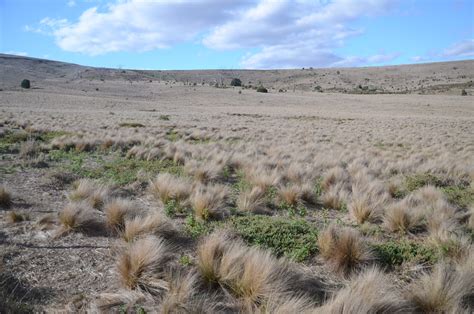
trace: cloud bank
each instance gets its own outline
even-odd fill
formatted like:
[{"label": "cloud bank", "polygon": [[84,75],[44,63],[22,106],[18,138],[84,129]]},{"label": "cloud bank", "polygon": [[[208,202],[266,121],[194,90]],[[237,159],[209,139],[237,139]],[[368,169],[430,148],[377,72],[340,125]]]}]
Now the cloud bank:
[{"label": "cloud bank", "polygon": [[51,34],[60,48],[66,51],[94,55],[123,51],[140,52],[167,48],[183,42],[198,42],[211,49],[219,50],[248,49],[254,52],[245,55],[241,61],[241,65],[246,68],[289,68],[309,66],[316,67],[373,64],[390,61],[399,56],[394,54],[344,58],[335,53],[336,49],[343,46],[345,39],[362,34],[364,30],[351,27],[351,22],[364,17],[386,14],[391,8],[394,0],[321,0],[317,1],[303,0],[262,0],[258,1],[238,0],[209,0],[195,1],[173,0],[132,0],[126,1],[122,0],[102,8],[94,7],[83,12],[77,21],[57,20],[45,17],[40,23],[40,28],[28,30]]}]

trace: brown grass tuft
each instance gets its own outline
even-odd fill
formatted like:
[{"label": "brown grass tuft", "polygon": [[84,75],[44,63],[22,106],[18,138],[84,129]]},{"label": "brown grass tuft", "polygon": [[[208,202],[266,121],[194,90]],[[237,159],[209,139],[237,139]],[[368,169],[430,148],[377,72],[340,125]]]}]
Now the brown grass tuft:
[{"label": "brown grass tuft", "polygon": [[97,209],[101,209],[108,199],[110,194],[110,189],[106,186],[93,181],[88,179],[82,179],[75,183],[75,188],[68,196],[69,200],[76,202],[85,201],[90,204],[93,208]]},{"label": "brown grass tuft", "polygon": [[238,209],[243,212],[249,212],[258,214],[267,212],[266,206],[265,195],[265,190],[255,185],[253,188],[242,191],[238,196],[236,204]]},{"label": "brown grass tuft", "polygon": [[137,238],[153,234],[165,237],[170,237],[176,233],[176,229],[172,221],[162,214],[157,212],[156,212],[143,217],[136,217],[130,220],[125,220],[125,227],[122,234],[122,238],[129,243]]},{"label": "brown grass tuft", "polygon": [[168,173],[160,173],[155,180],[152,181],[150,187],[150,192],[156,199],[161,201],[164,204],[168,203],[170,200],[174,200],[180,203],[184,203],[191,193],[191,183],[185,179],[174,176]]},{"label": "brown grass tuft", "polygon": [[337,292],[334,297],[321,307],[316,309],[316,313],[404,313],[412,310],[391,284],[392,280],[380,270],[376,268],[370,268],[351,280],[348,286]]},{"label": "brown grass tuft", "polygon": [[423,217],[417,208],[410,208],[409,203],[404,201],[400,201],[389,206],[385,211],[383,218],[383,224],[385,228],[391,232],[399,232],[404,233],[412,231],[421,225],[422,219]]},{"label": "brown grass tuft", "polygon": [[131,201],[124,199],[114,199],[108,202],[104,207],[104,209],[106,220],[106,225],[109,230],[116,233],[122,232],[125,227],[125,222],[127,218],[132,218],[138,214],[137,206]]},{"label": "brown grass tuft", "polygon": [[6,208],[10,207],[12,203],[11,199],[11,195],[9,191],[2,185],[0,185],[0,207]]},{"label": "brown grass tuft", "polygon": [[255,248],[250,248],[238,241],[234,241],[230,243],[227,237],[221,233],[214,233],[207,237],[198,247],[198,257],[197,262],[198,268],[201,274],[206,281],[219,284],[250,307],[259,304],[271,295],[280,291],[281,287],[278,281],[280,275],[285,268],[283,264],[274,258],[269,251],[265,251]]},{"label": "brown grass tuft", "polygon": [[102,233],[104,230],[104,226],[101,221],[94,209],[90,208],[88,204],[83,202],[77,203],[69,203],[59,214],[58,219],[59,217],[60,227],[56,233],[56,237],[58,237],[72,231],[76,231],[90,233]]},{"label": "brown grass tuft", "polygon": [[411,301],[415,306],[417,311],[427,313],[437,313],[441,312],[448,313],[453,313],[458,309],[465,307],[464,302],[471,302],[472,307],[472,297],[474,297],[474,264],[474,260],[467,261],[472,265],[470,267],[464,267],[456,269],[452,266],[445,264],[440,264],[436,265],[431,273],[424,273],[416,280],[411,284],[407,291],[407,299]]},{"label": "brown grass tuft", "polygon": [[327,190],[321,197],[322,202],[325,207],[337,210],[341,210],[345,209],[346,205],[346,200],[348,196],[348,194],[344,189],[343,185],[339,184],[332,186],[330,186]]},{"label": "brown grass tuft", "polygon": [[321,255],[328,263],[333,270],[344,275],[348,274],[352,271],[368,264],[373,258],[372,252],[356,230],[345,227],[339,227],[335,225],[331,225],[321,233],[318,239],[319,250]]},{"label": "brown grass tuft", "polygon": [[225,186],[220,186],[217,185],[213,186],[200,186],[196,189],[191,198],[191,202],[195,215],[199,219],[203,220],[216,219],[220,219],[228,215],[228,211],[226,208],[226,201],[228,197],[229,192]]},{"label": "brown grass tuft", "polygon": [[124,287],[132,290],[139,289],[146,291],[153,294],[157,294],[163,291],[169,289],[169,284],[163,278],[167,265],[171,259],[170,249],[165,244],[163,239],[151,236],[137,240],[130,244],[118,258],[117,268],[121,283]]}]

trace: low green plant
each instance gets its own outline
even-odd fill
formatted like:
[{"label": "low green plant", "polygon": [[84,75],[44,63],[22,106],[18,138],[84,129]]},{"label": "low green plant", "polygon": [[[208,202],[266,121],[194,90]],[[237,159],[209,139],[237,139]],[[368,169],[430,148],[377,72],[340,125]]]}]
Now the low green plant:
[{"label": "low green plant", "polygon": [[281,218],[257,215],[251,215],[249,216],[233,217],[230,221],[230,226],[248,243],[252,245],[257,245],[269,249],[277,256],[286,256],[295,261],[300,262],[306,260],[312,255],[317,252],[317,230],[304,220],[300,219],[293,219]]},{"label": "low green plant", "polygon": [[400,241],[390,241],[378,244],[373,244],[372,247],[379,260],[383,265],[391,267],[400,265],[407,262],[417,263],[418,264],[423,263],[434,264],[439,258],[438,250],[434,247],[421,243],[405,240]]}]

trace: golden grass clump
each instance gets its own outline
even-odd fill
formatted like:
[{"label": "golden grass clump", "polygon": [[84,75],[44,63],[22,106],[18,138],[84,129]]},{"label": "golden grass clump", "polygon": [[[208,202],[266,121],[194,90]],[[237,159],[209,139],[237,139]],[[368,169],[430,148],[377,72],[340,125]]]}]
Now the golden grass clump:
[{"label": "golden grass clump", "polygon": [[369,178],[361,174],[357,177],[363,177],[355,184],[353,184],[351,200],[348,205],[348,209],[351,216],[358,224],[362,224],[367,221],[374,222],[380,218],[382,210],[390,199],[390,195],[383,185],[377,181],[368,182]]},{"label": "golden grass clump", "polygon": [[469,301],[471,306],[473,305],[474,289],[474,259],[469,258],[464,266],[456,268],[455,266],[443,263],[435,265],[431,273],[425,272],[409,286],[406,292],[406,298],[414,304],[417,312],[430,313],[454,313],[462,309],[467,309]]},{"label": "golden grass clump", "polygon": [[302,196],[301,190],[298,186],[294,185],[286,185],[284,186],[280,186],[277,191],[277,196],[278,200],[280,203],[284,203],[291,206],[296,206],[301,203],[301,194]]},{"label": "golden grass clump", "polygon": [[258,214],[267,212],[266,205],[265,194],[265,190],[258,186],[255,186],[250,189],[243,190],[239,195],[236,202],[237,207],[239,211],[245,212],[249,212]]},{"label": "golden grass clump", "polygon": [[312,300],[307,297],[303,296],[292,296],[292,295],[276,293],[268,297],[268,300],[258,307],[257,311],[253,311],[249,308],[249,312],[254,312],[264,314],[281,314],[296,313],[307,314],[316,313],[316,308]]},{"label": "golden grass clump", "polygon": [[151,235],[157,235],[162,236],[166,238],[175,234],[177,230],[171,220],[162,214],[157,212],[155,212],[147,215],[148,216],[142,217],[138,216],[130,220],[126,220],[124,229],[122,233],[122,237],[125,241],[130,242],[140,237]]},{"label": "golden grass clump", "polygon": [[189,160],[186,164],[184,168],[186,173],[192,176],[201,183],[207,183],[211,181],[216,180],[220,175],[223,169],[223,165],[219,165],[214,162],[209,161],[205,163],[198,162],[194,160]]},{"label": "golden grass clump", "polygon": [[199,243],[197,250],[197,266],[200,273],[203,278],[209,283],[217,283],[220,279],[219,269],[220,267],[222,257],[230,244],[230,240],[226,233],[220,232],[214,232]]},{"label": "golden grass clump", "polygon": [[10,207],[12,203],[11,198],[11,193],[7,190],[5,186],[1,185],[0,186],[0,207],[6,208]]},{"label": "golden grass clump", "polygon": [[217,185],[212,186],[201,186],[197,187],[191,197],[191,204],[194,211],[196,217],[201,220],[218,219],[225,217],[228,213],[228,210],[226,208],[226,201],[228,197],[229,192],[225,186]]},{"label": "golden grass clump", "polygon": [[331,225],[321,233],[318,239],[318,243],[320,254],[328,263],[333,270],[341,274],[346,275],[356,269],[359,269],[373,260],[373,254],[356,230],[345,227],[339,227],[335,225]]},{"label": "golden grass clump", "polygon": [[[197,296],[197,288],[199,284],[198,280],[199,278],[197,273],[193,271],[186,273],[182,271],[175,272],[169,282],[169,288],[167,293],[160,304],[160,313],[190,313],[194,312],[205,313],[209,311],[199,311],[205,302],[208,304],[212,302],[212,300],[204,300],[208,298],[207,295],[204,299],[202,295]],[[207,308],[207,310],[211,310],[211,308]]]},{"label": "golden grass clump", "polygon": [[417,208],[409,207],[409,203],[405,201],[401,201],[396,203],[392,204],[386,208],[383,218],[383,224],[386,229],[391,232],[396,232],[405,233],[410,232],[417,228],[421,226],[423,216]]},{"label": "golden grass clump", "polygon": [[60,226],[56,233],[56,237],[63,235],[72,231],[86,232],[95,233],[100,233],[104,231],[104,226],[94,209],[89,206],[89,204],[82,202],[77,202],[73,203],[69,203],[59,214],[58,218]]},{"label": "golden grass clump", "polygon": [[168,203],[171,199],[181,203],[185,202],[191,194],[192,187],[190,182],[186,179],[180,178],[168,173],[160,173],[157,178],[152,181],[150,185],[150,192],[156,199],[161,201],[164,204]]},{"label": "golden grass clump", "polygon": [[104,211],[106,219],[106,225],[109,230],[117,233],[122,231],[125,227],[125,222],[128,218],[132,218],[138,214],[137,206],[131,201],[126,199],[122,199],[118,198],[110,201],[104,206]]},{"label": "golden grass clump", "polygon": [[315,313],[402,313],[411,312],[411,308],[408,304],[397,291],[391,283],[393,280],[391,279],[380,270],[376,268],[369,268],[351,280],[347,286],[339,291],[325,304],[321,307],[316,309]]},{"label": "golden grass clump", "polygon": [[218,284],[223,287],[247,305],[252,306],[259,304],[269,296],[276,292],[280,291],[281,287],[278,279],[285,268],[284,264],[272,256],[270,252],[254,248],[250,248],[246,246],[238,240],[231,241],[227,235],[218,232],[210,235],[202,241],[198,247],[197,264],[198,269],[202,277],[209,283]]},{"label": "golden grass clump", "polygon": [[101,209],[108,199],[110,195],[110,189],[106,185],[100,184],[89,179],[81,179],[75,183],[75,189],[69,193],[68,197],[70,201],[76,202],[85,201],[90,204],[93,208],[97,209]]},{"label": "golden grass clump", "polygon": [[342,167],[338,166],[328,170],[323,176],[321,182],[321,186],[324,191],[328,191],[332,186],[339,184],[347,184],[349,180],[349,177],[346,171]]},{"label": "golden grass clump", "polygon": [[138,289],[154,294],[156,294],[169,289],[169,284],[164,278],[168,264],[172,257],[170,250],[165,243],[163,239],[151,236],[148,236],[129,244],[119,257],[117,264],[117,268],[121,284],[126,288],[133,290]]},{"label": "golden grass clump", "polygon": [[344,188],[342,184],[336,184],[338,185],[330,186],[327,190],[327,191],[322,194],[321,199],[322,202],[325,207],[337,210],[341,210],[345,209],[346,205],[346,202],[348,195],[347,191]]}]

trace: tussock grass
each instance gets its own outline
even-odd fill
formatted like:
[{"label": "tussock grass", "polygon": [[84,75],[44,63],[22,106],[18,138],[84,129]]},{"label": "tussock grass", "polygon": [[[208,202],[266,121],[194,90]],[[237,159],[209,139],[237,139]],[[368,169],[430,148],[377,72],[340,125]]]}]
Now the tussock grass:
[{"label": "tussock grass", "polygon": [[108,186],[98,183],[89,179],[81,179],[75,183],[75,189],[71,192],[68,195],[69,200],[75,202],[85,201],[93,207],[100,210],[107,201],[110,196],[110,190]]},{"label": "tussock grass", "polygon": [[473,305],[472,297],[474,297],[474,259],[470,258],[463,266],[456,268],[454,266],[443,263],[436,265],[433,269],[431,273],[425,272],[409,286],[406,292],[406,297],[414,304],[416,311],[428,313],[442,312],[453,313]]},{"label": "tussock grass", "polygon": [[226,203],[229,193],[228,189],[224,186],[220,185],[214,185],[212,186],[198,186],[194,192],[191,197],[191,202],[195,216],[199,219],[203,220],[216,219],[221,219],[225,217],[229,214],[228,210],[226,208]]},{"label": "tussock grass", "polygon": [[197,265],[200,272],[203,277],[207,282],[217,284],[227,290],[234,296],[243,301],[247,306],[252,307],[259,304],[272,294],[280,291],[281,287],[278,280],[285,268],[284,264],[273,257],[270,252],[261,250],[256,248],[249,248],[237,240],[231,241],[227,236],[220,233],[213,233],[203,240],[198,247],[198,252]]},{"label": "tussock grass", "polygon": [[121,284],[126,288],[133,290],[138,289],[143,290],[152,294],[158,294],[169,289],[169,283],[164,279],[167,272],[168,264],[172,258],[170,248],[168,248],[163,239],[151,236],[149,236],[130,243],[118,258],[117,269]]},{"label": "tussock grass", "polygon": [[263,214],[268,212],[266,207],[265,190],[258,186],[253,186],[255,187],[241,191],[237,199],[236,204],[238,210],[242,212],[247,212],[257,214]]},{"label": "tussock grass", "polygon": [[163,204],[167,204],[169,201],[174,200],[179,203],[184,203],[189,197],[191,195],[192,189],[191,183],[187,180],[173,175],[168,173],[160,173],[155,180],[151,182],[149,190],[152,195],[158,200],[160,200]]},{"label": "tussock grass", "polygon": [[345,227],[338,227],[333,224],[321,233],[318,239],[318,245],[321,256],[325,259],[330,267],[339,274],[347,275],[353,271],[366,265],[373,260],[373,253],[356,230]]},{"label": "tussock grass", "polygon": [[102,221],[95,210],[87,203],[81,202],[74,203],[70,203],[59,213],[58,218],[60,226],[56,233],[55,238],[66,234],[70,232],[82,232],[92,234],[99,234],[104,233],[105,227]]},{"label": "tussock grass", "polygon": [[110,231],[115,233],[119,233],[123,231],[125,227],[125,222],[127,219],[131,219],[138,214],[138,210],[136,204],[130,200],[117,198],[110,201],[104,206],[104,211],[106,219],[106,226]]},{"label": "tussock grass", "polygon": [[342,210],[346,209],[346,204],[348,196],[347,192],[344,188],[342,184],[338,184],[336,185],[332,185],[327,188],[327,191],[322,194],[321,198],[323,206],[333,209],[338,210]]},{"label": "tussock grass", "polygon": [[140,237],[151,235],[156,235],[161,236],[166,238],[176,234],[177,230],[172,221],[161,213],[155,212],[147,215],[148,216],[142,217],[138,216],[132,219],[125,221],[125,227],[121,235],[125,241],[130,242]]},{"label": "tussock grass", "polygon": [[394,281],[377,268],[369,268],[364,271],[352,279],[346,287],[339,291],[324,305],[317,309],[316,313],[403,313],[413,311],[410,306],[397,291],[395,287],[390,283]]},{"label": "tussock grass", "polygon": [[383,219],[383,224],[385,228],[391,232],[396,232],[405,233],[413,231],[421,226],[423,217],[422,213],[416,208],[409,207],[409,203],[405,201],[399,201],[401,202],[394,203],[387,207],[384,214]]},{"label": "tussock grass", "polygon": [[0,207],[4,208],[8,208],[10,207],[12,203],[12,199],[11,194],[4,185],[0,185]]},{"label": "tussock grass", "polygon": [[349,178],[347,173],[344,169],[344,168],[338,166],[330,169],[323,175],[321,182],[321,186],[324,191],[328,191],[332,186],[339,184],[345,184],[349,182]]}]

